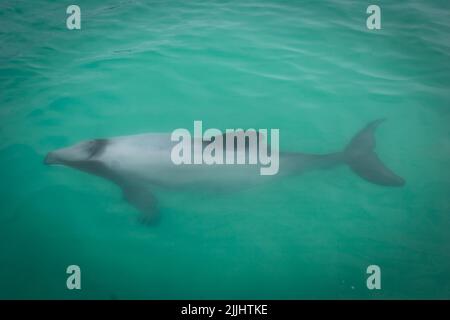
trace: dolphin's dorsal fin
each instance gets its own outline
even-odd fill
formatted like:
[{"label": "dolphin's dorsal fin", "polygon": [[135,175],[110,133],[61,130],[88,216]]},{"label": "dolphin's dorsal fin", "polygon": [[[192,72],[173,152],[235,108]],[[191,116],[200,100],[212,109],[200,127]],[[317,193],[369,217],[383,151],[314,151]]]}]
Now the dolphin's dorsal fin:
[{"label": "dolphin's dorsal fin", "polygon": [[127,186],[122,186],[123,195],[127,202],[136,208],[141,214],[140,221],[145,224],[154,224],[159,218],[159,213],[157,209],[157,202],[155,197],[152,192],[143,187],[139,186],[125,185]]},{"label": "dolphin's dorsal fin", "polygon": [[[217,136],[213,136],[212,140],[216,140],[217,138],[221,138],[223,142],[223,147],[225,151],[227,146],[226,141],[229,139],[235,139],[234,143],[233,141],[234,150],[237,151],[236,137],[241,137],[245,135],[244,131],[238,131],[234,133],[226,133],[226,132],[222,134]],[[261,140],[261,138],[265,138],[265,134],[262,133],[257,130],[256,131],[256,138],[257,144],[252,147],[258,148],[264,140]],[[244,148],[245,148],[245,152],[248,152],[250,147],[248,139],[245,139]],[[203,149],[213,141],[207,141],[204,140],[202,141]],[[266,140],[266,145],[269,146],[269,145]]]}]

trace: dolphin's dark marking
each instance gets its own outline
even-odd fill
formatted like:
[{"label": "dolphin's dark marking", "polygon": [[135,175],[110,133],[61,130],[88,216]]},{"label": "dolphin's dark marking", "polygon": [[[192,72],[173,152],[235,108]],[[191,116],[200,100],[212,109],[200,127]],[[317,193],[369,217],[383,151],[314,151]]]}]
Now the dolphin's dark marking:
[{"label": "dolphin's dark marking", "polygon": [[[347,164],[359,176],[372,183],[385,186],[401,186],[405,184],[404,180],[384,165],[375,152],[375,130],[384,119],[380,119],[371,122],[364,128],[356,134],[343,151],[323,155],[288,152],[280,153],[280,170],[276,176],[260,176],[258,165],[174,165],[170,156],[174,144],[171,140],[170,134],[146,134],[105,139],[98,139],[82,142],[70,147],[59,149],[48,153],[45,159],[45,164],[59,164],[75,168],[107,179],[118,185],[122,190],[125,199],[143,214],[141,221],[148,222],[153,222],[157,220],[156,200],[153,194],[155,188],[177,189],[190,188],[208,191],[226,189],[237,189],[244,186],[257,184],[288,175],[297,175],[310,170],[331,168],[338,165]],[[248,140],[242,147],[248,150]],[[204,147],[211,142],[203,142]]]},{"label": "dolphin's dark marking", "polygon": [[89,159],[90,159],[101,154],[105,149],[107,145],[108,141],[107,139],[96,139],[91,141],[89,147],[88,145]]}]

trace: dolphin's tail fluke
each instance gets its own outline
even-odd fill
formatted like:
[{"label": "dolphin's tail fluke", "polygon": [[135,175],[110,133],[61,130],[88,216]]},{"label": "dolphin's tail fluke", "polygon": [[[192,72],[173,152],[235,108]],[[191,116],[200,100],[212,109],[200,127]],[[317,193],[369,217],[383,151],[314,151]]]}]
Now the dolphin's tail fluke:
[{"label": "dolphin's tail fluke", "polygon": [[397,175],[383,164],[374,151],[376,143],[374,135],[374,132],[380,123],[386,119],[378,119],[367,124],[365,128],[364,128],[356,134],[344,150],[344,160],[356,174],[368,181],[375,184],[387,186],[403,186],[405,183],[404,179]]}]

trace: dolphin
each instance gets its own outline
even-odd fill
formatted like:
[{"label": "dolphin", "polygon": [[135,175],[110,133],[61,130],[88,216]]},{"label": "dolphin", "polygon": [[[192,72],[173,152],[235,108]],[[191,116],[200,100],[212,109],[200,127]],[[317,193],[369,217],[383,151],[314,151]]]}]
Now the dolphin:
[{"label": "dolphin", "polygon": [[[171,151],[176,142],[172,141],[170,133],[151,133],[89,140],[80,142],[74,145],[49,152],[43,162],[48,165],[65,165],[109,180],[121,187],[125,200],[142,213],[142,221],[151,223],[158,217],[154,192],[158,188],[174,190],[190,189],[211,191],[222,190],[234,190],[247,186],[256,185],[289,175],[298,175],[310,170],[328,168],[346,164],[360,177],[374,184],[385,186],[397,187],[405,185],[405,180],[386,167],[375,152],[375,130],[385,119],[379,119],[369,123],[355,135],[342,151],[326,154],[310,154],[295,152],[281,152],[279,156],[279,173],[272,176],[263,176],[259,174],[260,164],[224,165],[215,164],[177,165],[171,161]],[[212,141],[202,141],[203,149]],[[246,143],[244,152],[249,151]]]}]

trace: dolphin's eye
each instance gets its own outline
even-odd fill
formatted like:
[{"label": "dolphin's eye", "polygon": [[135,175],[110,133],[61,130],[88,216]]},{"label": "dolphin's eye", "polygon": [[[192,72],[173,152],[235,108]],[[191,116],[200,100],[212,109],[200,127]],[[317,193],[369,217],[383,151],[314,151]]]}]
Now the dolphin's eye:
[{"label": "dolphin's eye", "polygon": [[105,139],[96,139],[88,142],[87,149],[88,155],[89,153],[89,159],[90,159],[95,156],[97,156],[102,153],[107,144],[107,140]]}]

